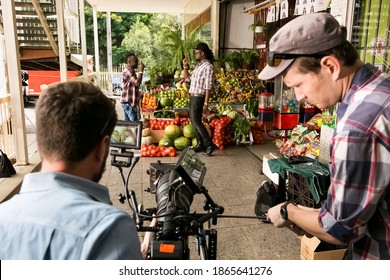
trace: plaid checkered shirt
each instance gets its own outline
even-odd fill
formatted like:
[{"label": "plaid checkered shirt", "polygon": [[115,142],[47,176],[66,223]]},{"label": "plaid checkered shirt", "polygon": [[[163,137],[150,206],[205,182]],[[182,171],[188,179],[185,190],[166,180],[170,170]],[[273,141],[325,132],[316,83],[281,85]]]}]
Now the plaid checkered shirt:
[{"label": "plaid checkered shirt", "polygon": [[390,120],[390,76],[377,70],[374,66],[367,64],[360,68],[353,79],[351,87],[337,109],[337,125],[331,142],[331,162],[330,166],[331,182],[327,199],[321,209],[319,220],[324,230],[342,242],[352,244],[352,259],[390,259]]}]

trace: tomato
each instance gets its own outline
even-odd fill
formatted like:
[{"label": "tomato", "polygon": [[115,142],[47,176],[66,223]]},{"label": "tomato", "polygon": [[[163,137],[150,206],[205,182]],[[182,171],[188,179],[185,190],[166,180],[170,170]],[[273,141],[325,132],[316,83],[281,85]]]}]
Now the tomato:
[{"label": "tomato", "polygon": [[176,149],[173,147],[168,147],[169,151],[169,156],[172,157],[176,156]]},{"label": "tomato", "polygon": [[169,156],[170,150],[168,148],[164,148],[163,152],[162,150],[162,155],[163,157],[168,156]]}]

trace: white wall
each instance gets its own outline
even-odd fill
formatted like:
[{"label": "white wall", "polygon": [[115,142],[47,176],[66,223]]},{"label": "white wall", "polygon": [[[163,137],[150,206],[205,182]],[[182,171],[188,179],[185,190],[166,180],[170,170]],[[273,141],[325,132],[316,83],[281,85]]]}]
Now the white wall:
[{"label": "white wall", "polygon": [[[253,49],[253,31],[249,30],[249,25],[254,23],[254,14],[243,13],[244,10],[249,8],[255,5],[255,1],[230,1],[230,3],[225,6],[226,10],[226,27],[221,26],[220,40],[223,40],[223,28],[226,28],[224,42],[220,41],[220,47],[225,48],[225,53],[229,53],[237,50],[244,49]],[[225,18],[225,11],[221,11],[220,19]],[[224,5],[223,3],[220,5]]]}]

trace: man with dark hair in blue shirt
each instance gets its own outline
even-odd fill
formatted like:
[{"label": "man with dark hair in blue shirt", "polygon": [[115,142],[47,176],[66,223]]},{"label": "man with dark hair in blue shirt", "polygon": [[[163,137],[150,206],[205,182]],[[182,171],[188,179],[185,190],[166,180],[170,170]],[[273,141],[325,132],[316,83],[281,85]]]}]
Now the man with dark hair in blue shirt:
[{"label": "man with dark hair in blue shirt", "polygon": [[32,259],[36,260],[51,259],[61,260],[70,259],[142,259],[139,240],[133,220],[127,213],[111,205],[108,189],[97,183],[102,177],[109,152],[110,137],[118,118],[113,104],[102,92],[99,88],[89,83],[79,82],[66,82],[50,86],[40,97],[36,105],[36,134],[39,152],[42,159],[42,166],[40,172],[27,174],[24,178],[19,194],[0,204],[0,259]]}]

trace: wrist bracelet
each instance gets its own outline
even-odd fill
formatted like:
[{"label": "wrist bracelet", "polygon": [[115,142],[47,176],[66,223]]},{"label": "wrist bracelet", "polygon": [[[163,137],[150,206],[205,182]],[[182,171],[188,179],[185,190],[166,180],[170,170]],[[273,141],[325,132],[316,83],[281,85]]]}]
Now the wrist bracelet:
[{"label": "wrist bracelet", "polygon": [[208,103],[204,103],[204,105],[208,105]]},{"label": "wrist bracelet", "polygon": [[184,69],[187,69],[189,67],[187,66],[183,66]]}]

